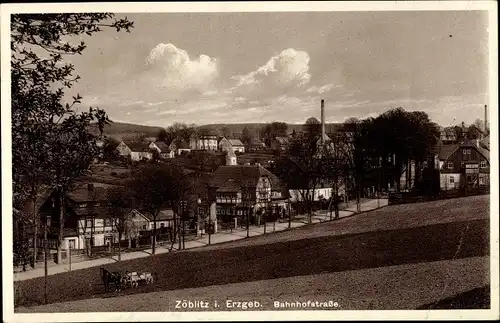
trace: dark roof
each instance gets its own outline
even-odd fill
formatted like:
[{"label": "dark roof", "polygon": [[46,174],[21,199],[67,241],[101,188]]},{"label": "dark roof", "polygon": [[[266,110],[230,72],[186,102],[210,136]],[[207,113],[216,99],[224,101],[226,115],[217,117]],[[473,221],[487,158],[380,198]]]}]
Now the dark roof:
[{"label": "dark roof", "polygon": [[467,147],[474,148],[489,161],[490,160],[489,155],[489,151],[486,149],[480,146],[478,146],[474,140],[466,139],[457,144],[445,144],[441,145],[439,152],[439,158],[440,160],[444,160],[451,156],[459,147]]},{"label": "dark roof", "polygon": [[209,184],[211,187],[234,192],[237,188],[241,188],[244,184],[252,188],[256,187],[260,177],[265,176],[269,177],[273,190],[283,190],[283,186],[277,176],[272,173],[260,165],[235,165],[233,166],[221,166],[217,168],[210,179]]},{"label": "dark roof", "polygon": [[275,137],[275,140],[281,145],[287,145],[289,143],[290,139],[291,138],[285,137]]},{"label": "dark roof", "polygon": [[258,138],[250,138],[250,145],[266,145]]},{"label": "dark roof", "polygon": [[242,142],[238,139],[228,139],[228,140],[232,146],[244,146]]},{"label": "dark roof", "polygon": [[80,203],[94,201],[103,201],[107,200],[107,196],[106,189],[102,187],[95,187],[91,190],[89,190],[88,186],[79,187],[74,189],[69,193],[69,197],[74,201]]},{"label": "dark roof", "polygon": [[131,143],[126,143],[129,148],[130,148],[132,152],[146,152],[151,151],[151,148],[149,147],[150,143],[142,142],[129,142]]},{"label": "dark roof", "polygon": [[439,147],[439,151],[438,153],[439,155],[439,159],[442,160],[446,159],[454,152],[459,148],[459,145],[457,144],[444,144]]},{"label": "dark roof", "polygon": [[241,190],[241,183],[236,181],[232,179],[227,180],[222,186],[217,189],[217,192],[237,192]]},{"label": "dark roof", "polygon": [[194,136],[203,137],[209,137],[207,136],[214,137],[212,136],[218,137],[218,134],[216,130],[212,129],[207,129],[203,128],[198,130],[198,134]]},{"label": "dark roof", "polygon": [[[168,209],[161,210],[156,219],[156,221],[162,221],[171,220],[175,217],[174,216],[173,210],[169,209]],[[149,221],[153,221],[153,216],[147,212],[141,212],[137,210],[133,210],[143,216]]]},{"label": "dark roof", "polygon": [[153,143],[160,149],[162,153],[170,152],[170,150],[167,144],[162,141],[158,141],[158,142]]},{"label": "dark roof", "polygon": [[171,144],[175,144],[177,150],[178,149],[188,149],[190,148],[189,144],[182,139],[178,137],[171,142]]}]

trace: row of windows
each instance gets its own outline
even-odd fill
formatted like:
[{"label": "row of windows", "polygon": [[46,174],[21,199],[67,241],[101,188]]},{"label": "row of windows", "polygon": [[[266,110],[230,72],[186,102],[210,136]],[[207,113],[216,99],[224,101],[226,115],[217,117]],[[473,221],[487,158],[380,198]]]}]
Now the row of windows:
[{"label": "row of windows", "polygon": [[[485,160],[481,160],[480,163],[480,168],[486,168],[487,166],[487,161]],[[454,167],[454,163],[450,161],[448,161],[447,164],[447,168],[451,168],[450,169]],[[462,162],[461,165],[461,167],[464,167],[465,163]]]}]

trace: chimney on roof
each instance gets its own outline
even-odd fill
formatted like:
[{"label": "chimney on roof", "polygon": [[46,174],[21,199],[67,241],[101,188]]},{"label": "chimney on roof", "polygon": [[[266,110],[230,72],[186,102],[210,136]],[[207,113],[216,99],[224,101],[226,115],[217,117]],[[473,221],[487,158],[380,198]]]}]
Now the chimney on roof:
[{"label": "chimney on roof", "polygon": [[325,126],[325,120],[324,103],[324,99],[322,99],[321,102],[321,139],[322,143],[324,143],[326,139]]}]

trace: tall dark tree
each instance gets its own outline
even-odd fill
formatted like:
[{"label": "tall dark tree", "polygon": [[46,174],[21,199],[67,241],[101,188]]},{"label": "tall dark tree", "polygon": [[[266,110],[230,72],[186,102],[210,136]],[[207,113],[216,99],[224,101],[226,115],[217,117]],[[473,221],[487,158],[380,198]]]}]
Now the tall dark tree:
[{"label": "tall dark tree", "polygon": [[174,212],[174,222],[176,221],[176,217],[179,213],[179,206],[181,201],[187,198],[190,188],[190,183],[185,176],[182,168],[172,163],[166,164],[148,164],[141,168],[134,176],[129,187],[140,207],[143,211],[149,213],[153,219],[152,246],[152,254],[155,254],[156,244],[156,221],[160,211],[170,206]]},{"label": "tall dark tree", "polygon": [[[101,134],[105,124],[109,121],[103,110],[90,108],[88,112],[78,114],[74,109],[75,105],[80,103],[80,97],[76,95],[71,103],[63,104],[65,89],[69,89],[79,78],[74,72],[74,65],[64,62],[64,56],[82,54],[86,46],[83,42],[76,44],[70,41],[71,36],[92,35],[107,27],[129,31],[133,24],[126,19],[115,20],[112,13],[80,13],[78,14],[19,14],[11,15],[11,43],[12,139],[17,143],[12,147],[13,161],[14,205],[20,205],[31,195],[32,187],[23,184],[29,176],[30,169],[37,163],[45,167],[44,171],[52,181],[44,182],[58,191],[59,196],[63,196],[73,178],[81,174],[88,166],[88,160],[95,158],[96,135],[89,134],[89,124],[95,123]],[[60,225],[64,223],[63,212],[61,212]],[[75,145],[79,139],[82,145]],[[35,153],[31,149],[41,149]],[[59,245],[58,259],[61,254]],[[62,228],[58,234],[62,236]]]},{"label": "tall dark tree", "polygon": [[282,156],[277,160],[273,171],[283,182],[287,184],[288,188],[299,193],[297,197],[303,204],[308,214],[308,222],[311,223],[312,219],[312,208],[318,186],[325,178],[325,164],[317,154],[321,152],[316,142],[304,137],[300,137],[291,140],[287,153]]},{"label": "tall dark tree", "polygon": [[283,136],[287,136],[287,132],[288,126],[286,123],[282,122],[274,122],[269,124],[267,124],[261,127],[260,132],[260,137],[264,142],[265,144],[269,146],[271,144],[271,140],[275,137],[280,136],[285,137]]},{"label": "tall dark tree", "polygon": [[121,261],[121,241],[127,227],[127,215],[132,211],[133,199],[131,195],[129,190],[122,186],[118,186],[110,189],[107,192],[107,200],[110,205],[110,211],[113,230],[117,233],[118,243],[118,261]]},{"label": "tall dark tree", "polygon": [[242,134],[241,139],[243,143],[243,144],[248,145],[250,143],[252,136],[252,134],[250,130],[247,126],[245,126],[242,131]]},{"label": "tall dark tree", "polygon": [[168,136],[168,131],[167,133],[166,129],[162,128],[163,129],[160,129],[157,136],[159,141],[165,142],[166,140],[167,142]]},{"label": "tall dark tree", "polygon": [[319,120],[314,117],[309,117],[311,118],[308,118],[303,126],[303,130],[305,134],[306,137],[310,140],[314,139],[315,138],[321,134],[321,124]]}]

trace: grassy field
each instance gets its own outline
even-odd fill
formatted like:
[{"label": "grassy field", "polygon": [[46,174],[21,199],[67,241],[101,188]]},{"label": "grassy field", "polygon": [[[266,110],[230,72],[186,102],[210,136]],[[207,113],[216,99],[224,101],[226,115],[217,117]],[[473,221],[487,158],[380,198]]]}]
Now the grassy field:
[{"label": "grassy field", "polygon": [[[111,271],[152,271],[156,276],[155,284],[123,291],[118,294],[104,294],[99,275],[99,268],[92,268],[49,276],[48,281],[49,303],[91,298],[180,289],[310,275],[445,260],[487,256],[489,252],[489,226],[487,197],[477,197],[390,207],[344,219],[349,221],[335,221],[331,223],[307,226],[303,228],[267,236],[263,239],[283,239],[279,241],[262,241],[257,238],[244,241],[247,245],[225,244],[223,248],[215,246],[195,251],[165,254],[147,258],[126,261],[107,266]],[[15,283],[17,293],[16,306],[31,306],[43,304],[43,277]]]}]

